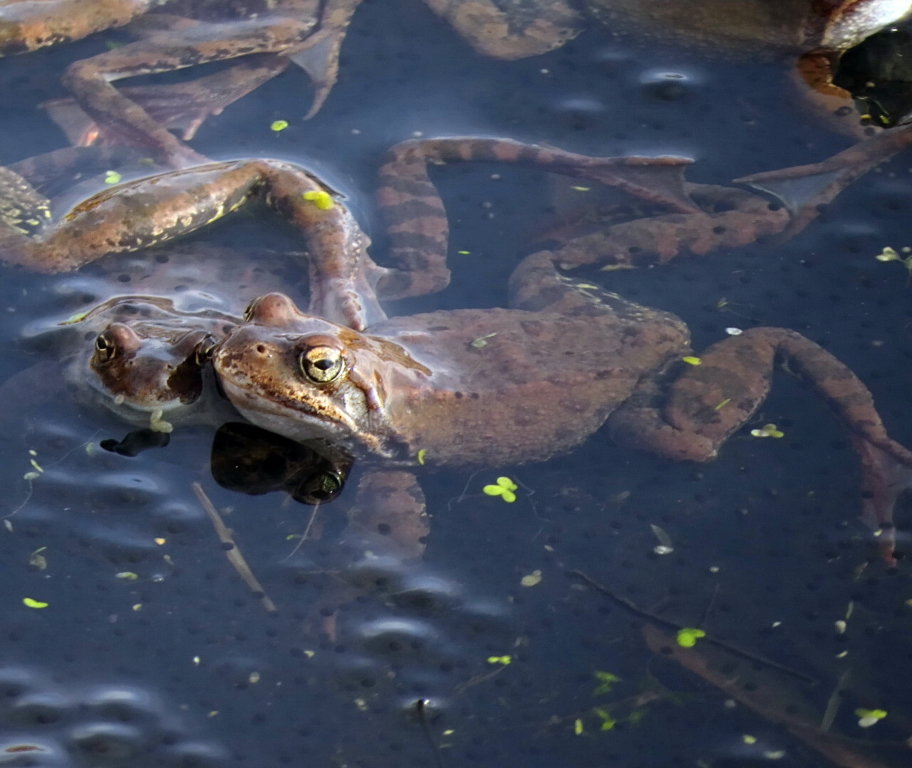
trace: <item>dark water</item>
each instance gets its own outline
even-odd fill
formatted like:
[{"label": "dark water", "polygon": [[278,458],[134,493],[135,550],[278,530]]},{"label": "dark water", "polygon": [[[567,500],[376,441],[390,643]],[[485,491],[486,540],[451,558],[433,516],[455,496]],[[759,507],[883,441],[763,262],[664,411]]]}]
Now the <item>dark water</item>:
[{"label": "dark water", "polygon": [[[512,506],[479,493],[497,471],[425,473],[421,478],[433,524],[426,554],[419,564],[352,562],[334,543],[344,524],[345,496],[319,510],[322,538],[298,547],[312,510],[280,494],[252,497],[220,489],[208,473],[212,428],[179,429],[168,447],[129,458],[84,447],[128,431],[111,417],[77,408],[56,392],[53,363],[37,382],[4,391],[3,506],[10,528],[0,531],[3,620],[0,630],[0,763],[13,766],[555,766],[749,766],[772,760],[788,768],[828,764],[782,726],[809,708],[820,714],[838,683],[845,689],[833,729],[851,739],[899,742],[909,735],[912,593],[907,560],[890,571],[872,554],[868,530],[859,522],[859,472],[848,439],[812,392],[782,373],[757,418],[704,467],[622,451],[597,433],[580,450],[542,465],[502,468],[524,488]],[[212,157],[277,156],[310,165],[346,193],[364,225],[380,239],[371,199],[375,167],[387,146],[413,135],[504,135],[593,154],[676,153],[694,158],[690,179],[721,184],[743,174],[821,160],[851,143],[805,111],[789,89],[782,62],[729,62],[592,28],[554,54],[514,63],[481,58],[416,0],[382,0],[361,6],[343,48],[339,82],[320,114],[302,122],[312,92],[303,73],[291,70],[203,126],[194,146]],[[912,444],[912,417],[907,407],[912,331],[909,284],[902,266],[873,259],[886,246],[909,246],[909,157],[902,157],[856,184],[799,238],[646,270],[599,277],[608,287],[686,318],[700,350],[734,326],[774,325],[797,329],[847,362],[870,387],[893,437]],[[442,169],[437,178],[453,225],[454,285],[444,294],[396,306],[395,311],[503,304],[503,283],[523,245],[552,212],[548,180],[531,171],[469,166]],[[579,570],[642,607],[810,675],[812,685],[736,659],[720,661],[739,688],[771,690],[765,713],[753,712],[644,645],[640,619],[566,573]],[[94,38],[65,49],[0,61],[6,109],[0,118],[0,160],[7,162],[58,147],[63,142],[36,104],[62,93],[57,79],[66,62],[104,49]],[[6,378],[43,358],[18,340],[29,320],[61,311],[52,281],[7,272],[1,285]],[[232,569],[190,485],[205,487],[278,611],[269,614]],[[242,216],[194,240],[294,247],[272,224]],[[886,708],[889,717],[868,732],[858,727],[854,709]],[[318,606],[339,604],[337,636],[329,640]],[[781,440],[751,438],[749,429],[771,421],[786,434]],[[659,557],[652,524],[669,533],[675,552]],[[29,449],[44,471],[29,485]],[[621,678],[609,691],[599,689],[605,672]],[[268,130],[275,118],[293,124],[279,135]],[[909,764],[894,749],[882,765]],[[520,580],[538,570],[542,581],[526,588]],[[22,605],[26,597],[49,604],[41,610]]]}]

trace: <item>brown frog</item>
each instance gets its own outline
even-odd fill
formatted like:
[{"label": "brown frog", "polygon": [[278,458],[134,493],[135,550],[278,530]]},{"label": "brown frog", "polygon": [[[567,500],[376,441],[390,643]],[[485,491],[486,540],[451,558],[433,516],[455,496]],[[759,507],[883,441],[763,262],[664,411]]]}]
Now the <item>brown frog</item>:
[{"label": "brown frog", "polygon": [[[177,423],[219,423],[233,412],[209,381],[211,375],[205,362],[205,350],[238,322],[248,296],[267,290],[291,288],[298,282],[292,277],[299,269],[300,254],[277,254],[270,252],[242,252],[201,244],[190,247],[161,248],[142,255],[121,257],[105,271],[63,277],[48,290],[49,314],[26,325],[22,335],[31,347],[55,349],[58,370],[71,395],[82,404],[103,406],[127,422],[167,433]],[[46,380],[37,389],[48,389]]]},{"label": "brown frog", "polygon": [[[501,139],[433,139],[402,143],[392,150],[380,174],[380,206],[388,220],[394,266],[380,270],[364,253],[368,240],[336,199],[318,236],[312,235],[311,259],[327,265],[311,279],[310,314],[360,330],[385,318],[373,289],[385,297],[415,295],[438,290],[448,283],[446,214],[427,174],[427,165],[456,160],[490,161],[525,164],[622,188],[640,199],[660,202],[678,213],[638,220],[573,239],[553,255],[562,266],[599,262],[627,265],[666,261],[684,252],[702,253],[715,247],[743,244],[759,233],[780,231],[792,220],[787,211],[770,205],[764,198],[730,189],[681,184],[682,160],[671,158],[593,158]],[[206,211],[227,207],[225,195],[237,189],[237,178],[259,184],[257,173],[275,186],[274,177],[292,176],[278,189],[300,185],[300,171],[289,170],[288,165],[254,162],[205,166],[191,171],[165,174],[118,187],[103,195],[100,206],[91,200],[76,211],[101,212],[102,227],[92,226],[93,233],[110,226],[127,248],[156,239],[145,233],[162,226],[161,208],[168,222],[177,222],[166,233],[185,228],[186,206],[176,214],[171,199],[188,191],[197,203],[207,194]],[[145,395],[149,402],[174,402],[167,383],[171,368],[199,372],[196,345],[179,345],[171,327],[150,332],[147,319],[139,318],[131,329],[132,320],[116,322],[109,334],[98,336],[96,358],[112,355],[103,384],[115,401],[137,385],[124,381],[120,362],[128,358],[134,370],[161,370],[162,359],[170,361],[161,396]],[[37,242],[18,235],[18,245],[32,267],[59,269],[55,259],[65,242],[66,267],[97,256],[99,240],[72,233],[73,223],[79,224],[82,212]],[[884,133],[847,152],[855,159],[833,158],[820,167],[843,165],[857,174],[857,168],[908,141],[911,131],[900,129]],[[234,305],[214,323],[199,313],[199,339],[219,339],[240,309]],[[221,277],[215,283],[232,286],[246,297],[265,292],[247,281]],[[714,213],[698,209],[688,194],[703,202],[712,202],[721,209]],[[305,207],[305,228],[315,226],[314,212]],[[194,315],[178,317],[178,328],[191,327]],[[143,203],[139,209],[149,221],[131,211],[134,197]],[[192,310],[219,309],[201,301]],[[68,245],[73,242],[90,253],[87,257]],[[100,244],[108,249],[113,238],[105,237]],[[204,273],[215,274],[219,271],[210,265]],[[198,222],[205,217],[197,213],[190,222]],[[332,230],[335,225],[343,228],[342,236]],[[152,188],[156,196],[142,198]],[[350,276],[334,282],[333,275]]]},{"label": "brown frog", "polygon": [[213,365],[223,390],[239,412],[256,425],[296,440],[324,438],[341,443],[354,453],[395,465],[498,465],[541,460],[579,444],[605,423],[615,441],[679,460],[707,461],[715,457],[722,443],[751,417],[767,395],[774,362],[783,361],[826,399],[848,429],[863,467],[865,519],[891,529],[894,501],[912,477],[912,453],[888,437],[866,388],[848,368],[813,342],[790,330],[758,327],[713,345],[691,366],[688,329],[679,318],[559,276],[554,267],[555,253],[541,252],[526,258],[511,276],[511,309],[441,311],[382,321],[362,333],[301,312],[285,294],[269,294],[252,303],[242,324],[214,349]]},{"label": "brown frog", "polygon": [[181,312],[168,300],[144,296],[115,298],[93,309],[75,322],[82,339],[94,335],[94,350],[87,361],[85,353],[76,353],[64,362],[64,374],[76,393],[89,393],[90,400],[105,406],[124,420],[162,432],[171,432],[175,423],[209,422],[229,412],[219,401],[212,386],[204,386],[206,372],[202,364],[206,350],[236,322],[236,318],[215,311]]},{"label": "brown frog", "polygon": [[[167,128],[182,128],[188,142],[204,120],[284,70],[292,60],[307,72],[317,89],[308,116],[317,112],[336,81],[339,51],[350,20],[362,0],[245,0],[237,5],[211,0],[91,0],[4,0],[0,6],[0,55],[22,53],[128,24],[144,39],[72,64],[64,77],[65,84],[94,125],[86,127],[85,115],[57,103],[52,112],[71,137],[84,144],[100,129],[108,139],[149,148],[162,160],[178,166],[201,162],[203,158],[172,135]],[[582,30],[581,18],[568,0],[424,0],[429,7],[456,28],[480,53],[509,60],[543,53],[562,44]],[[176,86],[141,86],[120,91],[111,83],[120,79],[187,68],[208,62],[253,56],[250,60],[216,74]]]}]

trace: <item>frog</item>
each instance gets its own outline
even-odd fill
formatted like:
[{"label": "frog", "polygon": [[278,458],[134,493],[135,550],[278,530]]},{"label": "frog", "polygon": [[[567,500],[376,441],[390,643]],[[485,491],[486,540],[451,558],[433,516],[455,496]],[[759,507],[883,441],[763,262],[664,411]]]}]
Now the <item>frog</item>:
[{"label": "frog", "polygon": [[75,323],[85,336],[95,333],[92,353],[87,362],[83,354],[76,354],[64,362],[64,375],[77,392],[89,392],[94,400],[109,408],[122,420],[150,428],[155,432],[171,433],[175,423],[208,422],[213,419],[221,420],[227,410],[223,406],[218,416],[208,412],[220,405],[212,387],[205,385],[206,370],[202,364],[206,350],[236,322],[236,318],[210,310],[199,312],[180,312],[170,300],[147,296],[118,296],[92,309]]},{"label": "frog", "polygon": [[198,230],[254,200],[265,200],[302,234],[311,276],[311,304],[315,311],[359,327],[384,314],[375,297],[374,285],[383,273],[366,252],[370,242],[343,201],[341,195],[305,169],[286,162],[263,159],[254,159],[205,164],[177,171],[165,171],[113,185],[79,202],[61,217],[54,218],[49,200],[12,168],[0,168],[0,259],[7,265],[50,274],[73,271],[109,255],[136,252]]},{"label": "frog", "polygon": [[557,272],[555,254],[540,251],[525,258],[510,277],[511,308],[449,310],[392,318],[360,332],[301,311],[287,295],[272,292],[252,302],[243,319],[212,351],[212,364],[221,388],[240,413],[253,424],[294,440],[325,439],[341,444],[356,456],[396,468],[417,466],[503,466],[543,460],[578,446],[603,425],[617,444],[650,451],[677,461],[706,462],[716,457],[723,443],[753,417],[768,393],[774,362],[783,361],[831,406],[849,432],[862,466],[864,519],[890,530],[895,500],[912,478],[912,452],[888,437],[868,389],[842,362],[796,331],[772,327],[754,328],[716,343],[696,358],[685,323],[671,313],[642,306]]},{"label": "frog", "polygon": [[[92,142],[100,133],[110,140],[146,147],[158,160],[180,168],[206,159],[186,144],[205,120],[281,72],[292,62],[304,69],[316,87],[307,118],[318,112],[338,78],[338,56],[350,21],[362,0],[246,0],[227,9],[237,12],[226,20],[226,4],[209,0],[94,0],[88,8],[83,0],[6,0],[0,7],[0,56],[27,52],[128,24],[143,39],[70,65],[63,78],[79,109],[66,102],[50,104],[51,114],[78,143]],[[558,47],[583,30],[582,18],[568,0],[424,0],[427,6],[449,23],[481,53],[498,58],[513,59],[537,55]],[[250,58],[223,71],[176,86],[141,86],[119,92],[112,84],[115,80],[182,69],[213,61],[233,60],[242,57]],[[182,142],[168,128],[182,128]]]},{"label": "frog", "polygon": [[[387,317],[380,300],[426,294],[443,289],[449,281],[446,216],[426,167],[456,160],[526,164],[620,188],[636,197],[671,209],[673,213],[617,225],[603,232],[570,239],[555,255],[564,270],[593,262],[630,266],[667,261],[686,250],[699,253],[724,245],[742,244],[758,233],[781,231],[791,219],[789,213],[758,196],[735,190],[683,183],[682,172],[688,163],[682,158],[596,158],[504,139],[416,139],[392,147],[379,174],[378,203],[387,221],[391,244],[391,266],[379,268],[366,253],[369,241],[336,195],[325,228],[310,253],[324,254],[329,264],[311,276],[309,313],[360,330]],[[154,430],[171,426],[161,413],[189,411],[200,396],[200,345],[215,345],[239,320],[240,306],[218,307],[219,283],[253,296],[265,291],[210,264],[202,272],[219,276],[214,290],[191,306],[166,306],[168,292],[146,299],[136,293],[87,313],[88,325],[100,316],[128,312],[135,313],[97,330],[87,355],[97,362],[91,379],[118,409],[151,415]],[[159,207],[185,231],[189,229],[170,205],[173,197],[187,193],[198,201],[204,193],[222,207],[228,193],[236,194],[237,177],[248,183],[290,176],[283,184],[300,185],[302,172],[284,164],[250,161],[251,168],[242,163],[227,163],[162,174],[117,186],[75,207],[78,214],[64,217],[62,227],[36,243],[21,233],[17,239],[30,267],[52,271],[82,264],[98,256],[97,242],[74,239],[85,251],[81,256],[69,232],[87,211],[95,217],[83,230],[104,231],[96,222],[111,222],[125,250],[156,240]],[[899,129],[870,138],[867,144],[895,148],[909,137],[909,130]],[[191,372],[195,390],[175,398],[170,385],[175,370]],[[154,370],[158,376],[146,375],[140,395],[120,366],[126,358],[135,371]],[[722,211],[710,214],[695,205],[713,192]],[[319,220],[305,209],[305,231]],[[187,265],[192,272],[202,265],[198,254]],[[150,289],[130,278],[133,291]],[[884,153],[854,150],[855,155],[878,156]],[[200,208],[194,221],[205,220],[209,214]],[[161,387],[161,393],[148,392],[150,381]],[[314,179],[305,176],[308,191],[314,191]],[[647,247],[653,243],[664,244],[668,252]],[[132,199],[143,200],[134,215]],[[25,208],[21,192],[14,205]],[[176,281],[186,284],[191,277],[185,274]],[[670,228],[672,235],[662,235],[662,226]],[[137,314],[135,302],[148,311]],[[143,198],[151,188],[156,196]],[[857,158],[846,166],[857,168]],[[68,261],[60,264],[60,251]]]},{"label": "frog", "polygon": [[616,33],[632,29],[648,39],[673,39],[676,43],[696,48],[713,58],[784,58],[794,62],[790,70],[791,79],[799,88],[808,104],[836,130],[859,138],[879,126],[849,107],[853,96],[837,83],[837,71],[842,54],[876,33],[911,18],[912,4],[888,0],[777,0],[746,0],[734,6],[724,0],[705,0],[696,6],[666,0],[644,3],[639,0],[585,0],[589,13]]},{"label": "frog", "polygon": [[[107,268],[62,277],[42,292],[48,296],[49,313],[25,325],[20,336],[29,348],[45,353],[54,350],[53,377],[41,376],[41,382],[30,390],[47,391],[49,380],[65,384],[68,396],[84,407],[111,411],[121,422],[168,435],[176,425],[217,424],[236,414],[216,390],[205,362],[205,350],[239,321],[248,295],[264,290],[297,288],[295,276],[302,254],[265,251],[240,251],[199,243],[192,246],[164,246],[147,253],[122,256]],[[305,284],[298,293],[307,297]]]},{"label": "frog", "polygon": [[[238,205],[261,184],[288,209],[310,245],[310,314],[360,330],[387,318],[381,301],[436,292],[448,284],[446,216],[426,167],[453,161],[484,161],[528,165],[622,189],[638,199],[670,209],[672,213],[614,226],[603,232],[570,239],[558,252],[562,269],[596,262],[640,266],[651,259],[663,263],[688,249],[695,253],[749,241],[754,235],[783,230],[791,218],[788,211],[770,205],[767,199],[741,191],[684,183],[682,173],[688,162],[682,158],[597,158],[505,139],[458,138],[410,140],[391,149],[380,171],[378,201],[391,237],[390,266],[380,267],[366,253],[370,242],[338,195],[301,168],[272,161],[236,161],[163,173],[117,185],[82,202],[45,232],[39,225],[48,203],[24,179],[7,170],[7,261],[50,272],[77,268],[110,251],[131,251],[185,233]],[[216,344],[238,320],[242,306],[223,306],[222,294],[241,292],[245,299],[271,289],[221,270],[198,254],[190,254],[189,274],[172,272],[174,284],[187,284],[198,269],[216,280],[213,289],[190,306],[173,307],[168,289],[145,299],[140,292],[156,290],[119,271],[119,280],[128,279],[133,290],[88,313],[86,328],[103,316],[134,313],[85,335],[94,341],[85,353],[97,362],[92,379],[119,409],[152,416],[153,429],[170,427],[164,411],[188,412],[199,398],[200,365],[198,346]],[[867,141],[881,150],[851,150],[870,162],[909,140],[909,129],[895,129]],[[175,398],[169,384],[174,370],[191,372],[195,390]],[[160,372],[144,378],[145,391],[125,379],[121,364],[128,359],[132,370]],[[304,194],[326,193],[329,206],[325,211],[300,197]],[[713,192],[721,211],[710,214],[696,205]],[[828,162],[855,170],[863,162],[837,159]],[[142,275],[144,254],[139,254],[133,275]],[[159,382],[161,393],[149,392],[150,382]],[[648,247],[654,243],[672,249],[667,252]]]}]

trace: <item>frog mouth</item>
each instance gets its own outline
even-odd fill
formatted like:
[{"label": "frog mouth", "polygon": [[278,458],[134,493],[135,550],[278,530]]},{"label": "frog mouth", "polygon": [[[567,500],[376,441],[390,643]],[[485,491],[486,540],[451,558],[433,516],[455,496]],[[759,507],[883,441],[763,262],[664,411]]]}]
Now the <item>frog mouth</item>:
[{"label": "frog mouth", "polygon": [[272,432],[300,441],[316,438],[325,438],[346,443],[351,442],[351,437],[358,429],[352,418],[338,408],[328,407],[319,411],[293,397],[276,393],[266,394],[251,386],[246,377],[235,377],[223,370],[218,378],[224,394],[243,416],[253,423]]}]

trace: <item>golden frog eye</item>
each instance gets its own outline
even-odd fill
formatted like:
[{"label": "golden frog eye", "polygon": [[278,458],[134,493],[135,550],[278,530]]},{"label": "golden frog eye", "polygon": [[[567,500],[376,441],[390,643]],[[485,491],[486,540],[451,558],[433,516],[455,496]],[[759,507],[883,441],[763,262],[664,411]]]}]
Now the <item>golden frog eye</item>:
[{"label": "golden frog eye", "polygon": [[115,342],[109,335],[107,331],[98,335],[95,340],[95,358],[98,363],[106,363],[110,362],[115,358],[117,349]]},{"label": "golden frog eye", "polygon": [[306,377],[315,383],[323,384],[332,382],[340,376],[345,369],[345,363],[341,350],[331,346],[320,345],[309,348],[300,353],[299,362],[301,369]]}]

